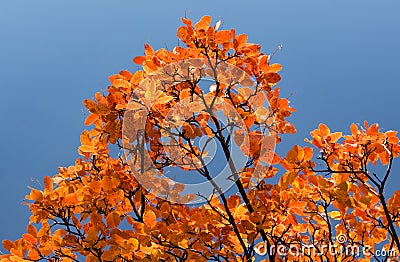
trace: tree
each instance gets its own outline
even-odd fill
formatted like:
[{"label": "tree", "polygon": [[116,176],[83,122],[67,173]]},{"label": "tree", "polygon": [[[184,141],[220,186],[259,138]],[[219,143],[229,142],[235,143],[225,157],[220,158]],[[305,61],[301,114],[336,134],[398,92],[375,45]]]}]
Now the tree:
[{"label": "tree", "polygon": [[[385,192],[393,161],[400,153],[399,139],[395,131],[382,132],[377,124],[351,125],[349,135],[333,132],[323,123],[311,133],[310,147],[295,146],[283,157],[274,152],[275,144],[281,142],[282,134],[295,133],[296,129],[287,119],[295,110],[279,93],[280,65],[270,63],[272,55],[261,53],[260,45],[248,43],[246,34],[237,35],[234,29],[220,30],[220,21],[211,26],[211,17],[205,15],[194,25],[186,18],[176,34],[184,46],[177,46],[171,51],[164,49],[154,51],[150,45],[145,44],[145,55],[133,59],[144,69],[134,72],[123,71],[111,76],[107,94],[96,93],[94,98],[83,101],[90,113],[84,123],[92,129],[83,131],[78,151],[81,156],[72,167],[62,168],[53,177],[45,176],[43,189],[32,188],[26,200],[32,214],[25,234],[17,241],[3,240],[3,246],[10,253],[1,255],[2,261],[46,260],[78,261],[84,258],[89,261],[251,261],[256,258],[272,261],[368,261],[372,259],[398,259],[400,248],[399,238],[400,190],[388,197]],[[113,146],[123,150],[123,154],[112,156]],[[269,179],[280,174],[279,183],[268,184]],[[213,149],[222,154],[210,162]],[[222,171],[217,168],[222,163],[226,164]]]}]

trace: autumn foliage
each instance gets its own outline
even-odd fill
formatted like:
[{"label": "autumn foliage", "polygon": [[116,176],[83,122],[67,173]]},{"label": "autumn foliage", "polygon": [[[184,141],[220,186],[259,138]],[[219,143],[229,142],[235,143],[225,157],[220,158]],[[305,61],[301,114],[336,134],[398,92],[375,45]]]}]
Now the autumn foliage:
[{"label": "autumn foliage", "polygon": [[[279,86],[281,65],[271,63],[271,55],[262,53],[260,45],[249,43],[246,34],[236,34],[235,29],[221,30],[221,23],[211,24],[211,17],[205,15],[194,25],[190,19],[182,19],[184,25],[178,28],[177,36],[182,44],[170,51],[165,49],[155,50],[146,43],[144,55],[133,59],[142,69],[135,72],[123,71],[111,76],[107,94],[96,93],[93,99],[84,100],[84,106],[90,111],[84,123],[91,128],[81,133],[78,151],[81,156],[73,166],[59,168],[59,174],[45,177],[42,188],[32,188],[26,200],[31,212],[30,220],[25,233],[17,241],[3,240],[3,248],[9,252],[0,256],[3,261],[38,261],[42,260],[85,261],[251,261],[264,259],[268,261],[367,261],[386,258],[392,261],[399,259],[400,190],[389,196],[385,192],[394,159],[398,157],[400,150],[399,139],[395,131],[382,131],[377,124],[351,125],[349,135],[333,132],[323,123],[312,131],[306,147],[296,145],[285,155],[279,156],[274,152],[275,144],[280,144],[283,134],[296,132],[295,126],[286,119],[295,111],[285,98],[280,97]],[[205,163],[208,152],[196,142],[203,138],[217,144],[227,167],[229,187],[225,188],[219,184],[212,166]],[[178,169],[190,176],[198,176],[208,183],[210,191],[184,191],[191,187],[166,175]],[[245,164],[238,166],[232,150],[236,146],[246,158]],[[367,250],[362,253],[340,252],[349,246]],[[379,258],[375,251],[382,248],[395,251]],[[201,80],[207,78],[212,82],[207,90],[203,89]],[[122,155],[113,155],[113,146],[124,150]],[[279,183],[269,183],[271,177],[279,177]],[[334,247],[335,252],[326,247]]]}]

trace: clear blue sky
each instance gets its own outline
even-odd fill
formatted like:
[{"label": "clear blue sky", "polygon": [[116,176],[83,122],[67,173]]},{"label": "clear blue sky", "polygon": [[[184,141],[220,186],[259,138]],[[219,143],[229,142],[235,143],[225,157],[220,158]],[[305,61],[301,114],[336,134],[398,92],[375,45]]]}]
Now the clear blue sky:
[{"label": "clear blue sky", "polygon": [[[274,61],[283,64],[281,87],[284,96],[290,96],[291,103],[299,111],[291,118],[298,130],[298,134],[287,137],[285,142],[278,150],[282,152],[295,143],[306,144],[302,141],[321,121],[327,124],[334,130],[347,130],[351,122],[380,122],[382,128],[400,130],[400,124],[398,115],[400,88],[399,80],[400,42],[400,1],[228,1],[164,1],[106,1],[2,0],[0,4],[0,86],[1,90],[0,115],[2,145],[0,151],[0,199],[1,203],[0,238],[17,239],[24,231],[30,215],[27,208],[20,203],[28,192],[27,186],[38,186],[36,180],[41,182],[44,176],[56,174],[58,166],[72,165],[78,155],[79,136],[84,128],[83,122],[87,113],[81,101],[108,86],[108,76],[124,69],[135,71],[138,67],[131,62],[132,57],[143,54],[143,44],[148,42],[157,48],[164,47],[173,48],[177,43],[176,31],[181,22],[179,18],[186,15],[195,20],[206,14],[211,15],[217,20],[223,19],[225,28],[235,27],[238,33],[247,33],[250,42],[261,43],[263,52],[270,53],[281,43],[284,49],[274,57]],[[400,161],[397,160],[389,193],[399,189],[399,171]]]}]

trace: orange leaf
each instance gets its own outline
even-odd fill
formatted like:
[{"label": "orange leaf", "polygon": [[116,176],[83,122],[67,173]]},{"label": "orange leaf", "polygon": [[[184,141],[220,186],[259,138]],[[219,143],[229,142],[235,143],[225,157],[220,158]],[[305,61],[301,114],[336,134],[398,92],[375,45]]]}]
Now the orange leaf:
[{"label": "orange leaf", "polygon": [[190,19],[182,18],[181,17],[182,22],[188,26],[188,27],[192,27],[192,21]]},{"label": "orange leaf", "polygon": [[67,195],[66,195],[64,199],[63,204],[67,206],[73,206],[79,203],[79,200],[77,196],[75,195],[77,194],[72,193]]},{"label": "orange leaf", "polygon": [[37,250],[33,249],[30,249],[28,253],[28,257],[29,259],[34,261],[38,261],[40,260],[40,256]]},{"label": "orange leaf", "polygon": [[309,147],[306,147],[302,150],[304,150],[304,161],[308,161],[312,159],[313,153],[313,149]]},{"label": "orange leaf", "polygon": [[50,194],[52,192],[53,188],[53,181],[51,177],[50,176],[46,176],[44,179],[44,194]]},{"label": "orange leaf", "polygon": [[23,239],[24,239],[33,245],[37,245],[36,244],[37,241],[35,237],[28,233],[24,233],[26,234],[23,234]]},{"label": "orange leaf", "polygon": [[98,115],[94,114],[89,114],[85,120],[84,125],[87,126],[88,126],[94,123],[99,117]]},{"label": "orange leaf", "polygon": [[367,134],[371,136],[376,136],[378,134],[379,130],[379,125],[375,123],[376,124],[371,125],[368,129]]},{"label": "orange leaf", "polygon": [[94,152],[94,147],[89,145],[83,145],[79,147],[79,150],[85,153],[90,153]]},{"label": "orange leaf", "polygon": [[326,125],[321,123],[320,125],[319,123],[319,129],[321,133],[322,136],[325,137],[329,135],[330,134],[330,130]]},{"label": "orange leaf", "polygon": [[297,177],[297,173],[295,172],[286,172],[281,178],[279,182],[279,185],[283,188],[281,189],[286,189],[296,178]]},{"label": "orange leaf", "polygon": [[146,57],[144,56],[138,56],[134,58],[133,61],[136,65],[137,64],[141,65],[146,59]]},{"label": "orange leaf", "polygon": [[148,59],[144,61],[142,65],[145,72],[149,74],[157,70],[158,69],[156,65],[154,64],[152,60],[151,60]]},{"label": "orange leaf", "polygon": [[287,153],[286,159],[289,163],[293,163],[298,162],[303,160],[304,156],[304,151],[300,146],[296,145]]},{"label": "orange leaf", "polygon": [[244,123],[246,124],[246,126],[250,128],[254,123],[256,119],[256,116],[252,114],[247,115],[244,119]]},{"label": "orange leaf", "polygon": [[226,30],[224,30],[217,32],[215,35],[215,40],[218,44],[219,43],[229,42],[232,36],[231,35],[230,31]]},{"label": "orange leaf", "polygon": [[177,36],[182,39],[185,39],[188,34],[188,30],[187,27],[183,26],[182,26],[178,28]]},{"label": "orange leaf", "polygon": [[82,229],[82,225],[78,218],[74,215],[72,215],[72,220],[74,224],[78,229]]},{"label": "orange leaf", "polygon": [[126,80],[130,80],[132,78],[133,74],[130,72],[126,70],[121,70],[119,73],[119,75],[123,76]]},{"label": "orange leaf", "polygon": [[93,111],[96,107],[97,106],[96,102],[93,101],[89,99],[85,99],[83,102],[84,106],[90,111]]},{"label": "orange leaf", "polygon": [[248,38],[246,34],[242,34],[237,36],[236,36],[234,40],[234,47],[237,49],[239,49],[243,47],[243,45],[244,47],[247,41],[247,37]]},{"label": "orange leaf", "polygon": [[155,105],[158,104],[165,104],[169,102],[175,98],[172,96],[161,96],[157,98],[154,103]]},{"label": "orange leaf", "polygon": [[30,234],[36,238],[37,236],[37,231],[36,227],[31,224],[30,223],[27,227],[27,233],[28,233]]},{"label": "orange leaf", "polygon": [[286,122],[284,126],[284,130],[286,133],[295,134],[297,132],[296,128],[292,123]]},{"label": "orange leaf", "polygon": [[295,218],[294,214],[289,214],[287,218],[287,220],[291,223],[289,224],[296,225],[298,224],[296,217]]},{"label": "orange leaf", "polygon": [[114,212],[109,213],[106,218],[106,221],[109,228],[115,228],[119,225],[120,221],[120,216],[117,211],[112,211]]},{"label": "orange leaf", "polygon": [[241,200],[241,198],[237,195],[233,195],[229,197],[227,201],[228,207],[231,209],[235,208],[240,204]]},{"label": "orange leaf", "polygon": [[170,206],[168,202],[163,202],[160,207],[159,210],[160,210],[163,217],[166,218],[171,214],[170,211],[171,211]]},{"label": "orange leaf", "polygon": [[280,81],[281,80],[281,76],[279,74],[275,73],[267,73],[265,76],[265,80],[269,83],[274,84]]},{"label": "orange leaf", "polygon": [[336,143],[342,136],[342,132],[334,132],[336,133],[332,133],[329,137],[331,138],[328,141],[331,143]]},{"label": "orange leaf", "polygon": [[113,189],[118,187],[120,183],[120,181],[118,177],[105,176],[101,181],[101,185],[104,190],[107,191],[113,190]]},{"label": "orange leaf", "polygon": [[196,23],[195,28],[197,31],[200,30],[207,30],[207,29],[209,26],[211,22],[211,16],[204,16]]},{"label": "orange leaf", "polygon": [[157,222],[156,220],[156,216],[154,212],[155,211],[150,210],[146,210],[143,216],[144,223],[147,224],[145,225],[151,229],[155,227]]},{"label": "orange leaf", "polygon": [[378,244],[386,239],[387,239],[388,231],[386,229],[382,228],[376,228],[372,231],[372,235],[375,243]]},{"label": "orange leaf", "polygon": [[113,261],[117,260],[115,258],[119,255],[118,252],[113,251],[115,250],[110,249],[108,250],[107,250],[102,253],[101,260],[104,261]]},{"label": "orange leaf", "polygon": [[233,216],[236,218],[234,219],[243,220],[247,218],[247,214],[248,212],[247,207],[243,204],[239,205],[235,210]]},{"label": "orange leaf", "polygon": [[52,249],[48,246],[44,246],[46,247],[39,248],[40,253],[44,256],[48,256],[52,253]]},{"label": "orange leaf", "polygon": [[129,89],[131,86],[130,82],[126,81],[128,80],[120,79],[116,79],[111,82],[114,87],[119,88]]},{"label": "orange leaf", "polygon": [[358,128],[356,124],[352,123],[350,127],[351,132],[353,136],[356,136],[358,133]]},{"label": "orange leaf", "polygon": [[97,213],[91,213],[90,216],[90,221],[95,229],[101,228],[101,227],[105,226],[105,225],[102,219],[102,215],[101,215]]},{"label": "orange leaf", "polygon": [[153,56],[154,54],[154,50],[150,45],[146,43],[145,45],[144,43],[145,51],[146,56]]},{"label": "orange leaf", "polygon": [[3,240],[2,243],[3,247],[8,251],[9,251],[14,248],[16,248],[16,246],[13,241],[9,240]]},{"label": "orange leaf", "polygon": [[279,64],[275,63],[275,64],[270,65],[268,69],[271,73],[272,72],[276,73],[282,70],[282,66]]},{"label": "orange leaf", "polygon": [[40,191],[36,189],[32,188],[31,189],[30,195],[27,196],[27,199],[37,201],[41,201],[43,198],[43,193]]},{"label": "orange leaf", "polygon": [[107,115],[110,111],[110,110],[107,106],[107,105],[100,103],[99,103],[93,111],[92,113],[94,113],[100,115]]},{"label": "orange leaf", "polygon": [[91,146],[92,144],[90,136],[90,133],[86,130],[84,130],[80,136],[80,141],[82,145],[89,145]]}]

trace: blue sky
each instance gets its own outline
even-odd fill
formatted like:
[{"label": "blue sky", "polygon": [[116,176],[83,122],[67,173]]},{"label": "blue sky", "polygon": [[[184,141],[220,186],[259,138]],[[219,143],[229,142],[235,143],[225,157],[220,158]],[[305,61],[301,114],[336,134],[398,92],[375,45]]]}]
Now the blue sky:
[{"label": "blue sky", "polygon": [[[22,234],[29,219],[28,208],[20,203],[28,192],[27,186],[38,187],[44,176],[56,174],[58,166],[71,166],[78,155],[79,136],[84,128],[83,122],[87,114],[81,100],[93,96],[96,91],[106,90],[109,76],[123,69],[134,71],[139,67],[131,62],[133,57],[143,53],[143,44],[148,42],[156,48],[166,47],[172,49],[177,43],[176,30],[181,23],[180,17],[186,16],[195,20],[207,14],[224,21],[224,28],[234,27],[238,33],[247,33],[251,42],[262,44],[262,51],[269,54],[281,43],[284,49],[275,55],[273,60],[283,65],[281,87],[283,96],[290,96],[291,103],[299,111],[291,118],[298,130],[298,134],[285,137],[285,141],[277,150],[283,152],[295,143],[305,144],[303,140],[322,121],[334,129],[348,132],[350,123],[379,122],[384,130],[400,130],[398,118],[400,42],[400,1],[236,1],[157,1],[141,2],[127,1],[80,1],[74,0],[64,1],[44,0],[40,1],[2,0],[0,4],[0,91],[0,115],[2,146],[0,150],[0,198],[2,210],[0,218],[0,239],[16,239]],[[398,189],[400,180],[398,176],[400,161],[397,160],[388,193]]]}]

